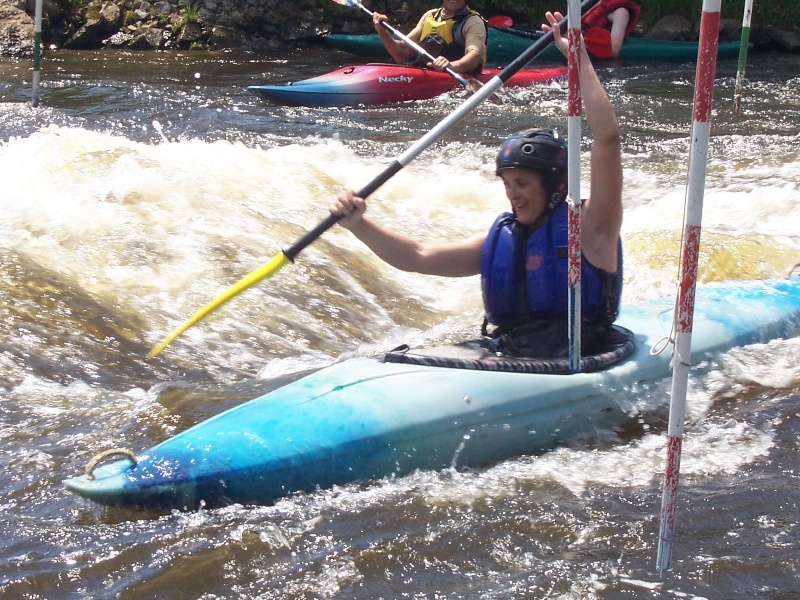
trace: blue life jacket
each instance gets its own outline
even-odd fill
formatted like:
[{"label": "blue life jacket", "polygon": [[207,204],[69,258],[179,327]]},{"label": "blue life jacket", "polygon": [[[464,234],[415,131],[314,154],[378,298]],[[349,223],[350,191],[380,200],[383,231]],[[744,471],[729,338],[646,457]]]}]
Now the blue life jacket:
[{"label": "blue life jacket", "polygon": [[[487,321],[505,331],[533,320],[568,319],[568,206],[563,201],[553,209],[547,222],[533,231],[519,224],[513,213],[503,213],[496,220],[488,234],[481,253],[482,289]],[[600,326],[611,325],[618,315],[622,284],[622,247],[619,241],[617,272],[612,274],[593,266],[582,255],[581,294],[581,312],[582,322]]]}]

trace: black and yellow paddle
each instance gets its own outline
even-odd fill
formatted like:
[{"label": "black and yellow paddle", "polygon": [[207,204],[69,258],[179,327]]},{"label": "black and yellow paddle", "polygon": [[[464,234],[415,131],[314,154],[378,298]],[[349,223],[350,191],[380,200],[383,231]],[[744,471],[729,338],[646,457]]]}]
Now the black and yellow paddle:
[{"label": "black and yellow paddle", "polygon": [[[469,97],[455,110],[398,157],[376,177],[363,188],[355,193],[358,197],[367,198],[427,148],[438,140],[474,108],[497,90],[514,75],[546,48],[553,40],[553,34],[551,30],[540,38],[474,94]],[[213,312],[229,300],[264,279],[271,276],[287,264],[294,261],[296,256],[335,224],[342,217],[331,214],[287,249],[282,251],[267,263],[244,277],[203,307],[186,322],[174,331],[148,353],[148,357],[154,357],[186,330]],[[580,7],[582,13],[599,1],[597,0],[585,0]],[[559,23],[559,28],[564,32],[568,20],[564,18]]]},{"label": "black and yellow paddle", "polygon": [[[385,21],[381,21],[381,25],[388,31],[400,39],[417,53],[433,61],[435,57],[421,46],[393,27]],[[470,94],[475,93],[483,84],[475,78],[466,78],[456,72],[449,67],[445,69],[448,74],[465,87]],[[358,0],[332,0],[336,3],[345,6],[359,8],[372,17],[375,13],[369,10]],[[502,104],[502,100],[494,93],[489,99],[496,104]]]}]

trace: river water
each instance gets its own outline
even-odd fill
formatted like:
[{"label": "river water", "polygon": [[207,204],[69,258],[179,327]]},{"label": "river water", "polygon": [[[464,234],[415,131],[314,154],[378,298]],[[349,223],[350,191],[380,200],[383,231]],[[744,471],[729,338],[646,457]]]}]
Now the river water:
[{"label": "river water", "polygon": [[[360,188],[463,101],[457,92],[429,101],[379,107],[316,109],[272,106],[247,93],[244,86],[304,78],[355,61],[342,54],[315,49],[275,58],[238,54],[52,52],[43,61],[41,105],[31,108],[30,63],[0,62],[0,313],[0,507],[0,597],[33,599],[588,598],[800,598],[800,460],[800,342],[794,339],[741,348],[692,368],[672,571],[655,572],[669,380],[625,390],[639,418],[625,431],[603,432],[550,452],[467,471],[423,472],[289,497],[270,506],[240,506],[184,513],[102,509],[66,492],[63,485],[100,450],[121,446],[139,452],[214,414],[345,356],[377,354],[405,341],[415,345],[475,332],[481,321],[480,283],[399,273],[376,260],[347,232],[335,226],[289,265],[181,336],[153,361],[146,352],[209,300],[325,218],[329,201],[343,187]],[[800,56],[751,55],[741,116],[731,116],[736,61],[718,64],[705,202],[700,282],[782,277],[800,260]],[[654,63],[640,66],[606,65],[600,71],[624,128],[626,302],[674,293],[685,191],[694,76],[693,64]],[[421,239],[454,238],[484,230],[507,202],[492,169],[497,145],[509,132],[531,126],[565,126],[565,86],[553,85],[503,92],[504,105],[483,105],[374,194],[369,214]]]}]

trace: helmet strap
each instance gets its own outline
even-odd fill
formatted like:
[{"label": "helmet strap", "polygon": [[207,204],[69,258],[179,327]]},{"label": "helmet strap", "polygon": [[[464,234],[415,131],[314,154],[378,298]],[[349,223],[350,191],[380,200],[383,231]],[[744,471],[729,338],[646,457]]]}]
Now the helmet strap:
[{"label": "helmet strap", "polygon": [[545,188],[548,199],[549,197],[548,207],[551,211],[557,205],[565,199],[566,184],[563,180],[563,176],[556,173],[543,173]]},{"label": "helmet strap", "polygon": [[555,192],[550,196],[550,200],[547,207],[551,210],[558,204],[563,200],[562,196],[559,192]]}]

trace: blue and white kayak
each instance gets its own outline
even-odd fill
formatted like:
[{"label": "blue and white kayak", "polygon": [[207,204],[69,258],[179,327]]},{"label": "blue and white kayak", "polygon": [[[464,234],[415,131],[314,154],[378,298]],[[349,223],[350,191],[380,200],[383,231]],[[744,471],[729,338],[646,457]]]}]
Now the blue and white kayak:
[{"label": "blue and white kayak", "polygon": [[[539,374],[407,364],[364,358],[345,360],[209,419],[138,455],[105,464],[66,482],[67,490],[105,505],[193,508],[204,502],[210,507],[230,503],[268,503],[290,494],[362,480],[404,475],[418,469],[437,470],[481,465],[509,457],[544,451],[586,432],[614,429],[633,418],[622,406],[618,396],[627,387],[640,382],[663,380],[671,375],[670,352],[651,354],[651,348],[671,333],[674,299],[662,298],[625,306],[617,323],[635,333],[636,347],[630,355],[605,370],[572,374]],[[707,285],[697,289],[691,360],[697,362],[736,346],[796,335],[800,332],[800,278]]]}]

